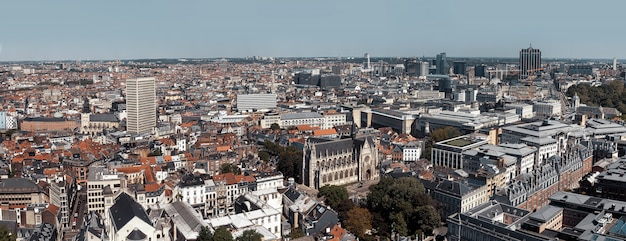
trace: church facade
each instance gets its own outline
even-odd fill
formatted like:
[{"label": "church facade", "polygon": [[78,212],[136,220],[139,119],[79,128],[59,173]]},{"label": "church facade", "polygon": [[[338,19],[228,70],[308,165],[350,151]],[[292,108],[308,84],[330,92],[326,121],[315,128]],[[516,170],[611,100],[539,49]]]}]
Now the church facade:
[{"label": "church facade", "polygon": [[306,141],[303,150],[303,170],[302,174],[303,184],[309,187],[317,189],[326,185],[344,185],[364,181],[378,179],[379,175],[378,171],[379,159],[378,147],[375,137],[371,136],[364,136],[351,139],[332,139],[310,138]]}]

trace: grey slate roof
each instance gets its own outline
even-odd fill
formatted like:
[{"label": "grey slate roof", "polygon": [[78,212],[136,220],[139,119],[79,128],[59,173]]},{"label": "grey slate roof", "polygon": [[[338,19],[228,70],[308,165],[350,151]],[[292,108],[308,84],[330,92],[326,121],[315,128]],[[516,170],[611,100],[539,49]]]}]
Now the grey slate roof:
[{"label": "grey slate roof", "polygon": [[147,214],[141,205],[136,202],[132,197],[125,193],[121,193],[116,199],[114,205],[110,209],[110,213],[114,225],[117,231],[118,230],[123,227],[127,224],[135,217],[151,225],[153,225],[149,219]]},{"label": "grey slate roof", "polygon": [[302,112],[298,113],[288,113],[282,114],[280,115],[281,119],[282,120],[301,119],[318,118],[322,118],[324,117],[320,114],[316,112]]},{"label": "grey slate roof", "polygon": [[119,121],[115,115],[115,114],[110,113],[107,113],[103,114],[92,114],[89,116],[90,120],[90,122],[119,122]]},{"label": "grey slate roof", "polygon": [[40,190],[39,186],[32,181],[28,179],[24,178],[10,178],[6,179],[0,180],[0,193],[28,193],[39,192]]},{"label": "grey slate roof", "polygon": [[352,139],[345,139],[333,140],[318,138],[309,138],[308,141],[315,143],[316,156],[320,157],[325,156],[327,152],[329,156],[335,155],[335,153],[350,152],[353,150],[353,143]]},{"label": "grey slate roof", "polygon": [[127,236],[127,240],[144,240],[147,236],[142,232],[138,229],[136,228]]}]

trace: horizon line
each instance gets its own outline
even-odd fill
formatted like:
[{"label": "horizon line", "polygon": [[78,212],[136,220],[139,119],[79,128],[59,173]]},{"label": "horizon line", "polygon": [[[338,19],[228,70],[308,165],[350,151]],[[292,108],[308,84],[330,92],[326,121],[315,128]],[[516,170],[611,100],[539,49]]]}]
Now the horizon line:
[{"label": "horizon line", "polygon": [[[266,58],[281,59],[311,59],[320,58],[342,60],[349,58],[356,59],[364,59],[365,57],[361,56],[357,57],[351,56],[306,56],[308,57],[300,56],[282,56],[278,57],[272,56],[267,56],[253,55],[255,56],[237,57],[165,57],[143,58],[108,59],[59,59],[37,60],[0,60],[0,63],[34,62],[58,62],[81,61],[89,62],[102,61],[122,61],[145,60],[204,60],[227,59],[249,59],[257,57]],[[555,60],[567,59],[584,60],[611,60],[615,57],[604,58],[594,57],[543,57],[540,59]],[[489,57],[485,56],[477,57],[455,56],[447,56],[447,58],[458,59],[466,58],[467,59],[519,59],[519,57]],[[418,59],[429,58],[434,58],[437,56],[370,56],[370,58],[383,58],[387,59],[392,58],[414,58]],[[615,58],[618,60],[626,60],[626,59]]]}]

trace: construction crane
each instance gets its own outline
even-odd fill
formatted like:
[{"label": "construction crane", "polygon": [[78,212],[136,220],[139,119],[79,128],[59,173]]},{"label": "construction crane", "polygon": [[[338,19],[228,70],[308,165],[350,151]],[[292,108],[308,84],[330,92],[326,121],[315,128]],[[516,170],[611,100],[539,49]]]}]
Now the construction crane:
[{"label": "construction crane", "polygon": [[545,69],[543,68],[537,68],[528,70],[527,69],[527,73],[529,73],[529,100],[532,101],[533,97],[533,89],[532,91],[533,83],[533,79],[535,78],[535,74],[534,73],[538,71],[542,71]]}]

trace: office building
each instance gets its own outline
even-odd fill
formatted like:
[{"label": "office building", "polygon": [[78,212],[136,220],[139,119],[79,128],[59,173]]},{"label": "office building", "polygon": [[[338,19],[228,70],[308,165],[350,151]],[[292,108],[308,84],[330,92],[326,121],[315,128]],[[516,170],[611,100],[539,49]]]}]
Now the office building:
[{"label": "office building", "polygon": [[460,61],[454,61],[453,64],[453,73],[459,75],[466,75],[466,62]]},{"label": "office building", "polygon": [[446,58],[446,53],[441,53],[436,56],[436,74],[443,75],[448,75],[449,73],[449,65]]},{"label": "office building", "polygon": [[479,136],[473,135],[465,135],[454,138],[438,142],[433,145],[431,152],[431,158],[433,166],[437,166],[450,168],[457,169],[464,169],[463,156],[463,152],[488,144],[487,138],[479,138]]},{"label": "office building", "polygon": [[487,77],[486,72],[487,74],[487,66],[485,65],[476,65],[474,68],[474,76],[477,77]]},{"label": "office building", "polygon": [[551,241],[563,240],[600,241],[624,240],[626,236],[626,202],[600,198],[569,192],[560,192],[549,196],[550,204],[532,212],[495,201],[488,202],[465,213],[460,213],[449,216],[447,220],[448,226],[448,240],[517,240],[536,241],[540,240]]},{"label": "office building", "polygon": [[117,193],[120,189],[125,188],[124,174],[120,174],[118,175],[116,170],[111,171],[104,166],[93,165],[89,167],[88,181],[87,186],[87,203],[88,211],[95,212],[103,216],[106,209],[105,204],[105,196]]},{"label": "office building", "polygon": [[346,113],[335,112],[333,111],[328,111],[330,112],[323,113],[324,121],[323,129],[330,129],[336,127],[334,126],[346,125],[347,123],[347,117]]},{"label": "office building", "polygon": [[272,109],[276,108],[277,104],[277,94],[237,94],[237,107],[238,111],[266,110]]},{"label": "office building", "polygon": [[60,229],[65,229],[70,228],[70,216],[72,212],[71,207],[72,200],[73,194],[76,188],[75,182],[72,181],[73,179],[63,176],[50,183],[49,191],[50,203],[58,207],[59,207],[59,216],[57,217],[57,221]]},{"label": "office building", "polygon": [[526,210],[493,201],[478,206],[471,210],[465,213],[459,213],[448,216],[447,220],[448,226],[448,231],[447,240],[456,241],[464,240],[465,241],[492,240],[537,241],[558,240],[544,237],[531,232],[524,232],[518,229],[525,221],[530,219],[531,212]]},{"label": "office building", "polygon": [[598,196],[622,201],[626,201],[626,159],[620,159],[620,160],[607,166],[604,171],[600,173],[600,175],[596,177],[596,181],[594,184],[595,190]]},{"label": "office building", "polygon": [[578,132],[582,132],[583,128],[579,126],[567,124],[552,120],[545,120],[543,121],[535,122],[503,127],[500,137],[500,143],[523,143],[538,149],[535,158],[535,164],[540,165],[548,158],[559,153],[560,150],[566,150],[568,143],[567,139],[572,137],[571,134]]},{"label": "office building", "polygon": [[584,76],[593,75],[593,66],[591,65],[573,65],[568,67],[568,74],[571,75],[582,75]]},{"label": "office building", "polygon": [[473,208],[489,201],[488,189],[487,185],[476,186],[470,185],[457,181],[452,181],[445,179],[438,181],[431,181],[419,179],[422,183],[427,193],[435,200],[444,205],[442,216],[443,217],[459,212],[466,212]]},{"label": "office building", "polygon": [[39,204],[45,202],[44,195],[41,188],[37,184],[32,181],[28,179],[22,178],[8,178],[0,181],[0,204],[8,204],[9,208],[24,206],[28,204]]},{"label": "office building", "polygon": [[414,126],[416,132],[427,134],[436,129],[448,126],[452,126],[466,133],[475,132],[483,128],[487,128],[499,125],[499,118],[483,115],[481,115],[479,111],[461,112],[461,111],[456,112],[450,111],[443,111],[439,113],[427,114],[421,114],[419,119],[417,121],[418,123]]},{"label": "office building", "polygon": [[411,134],[412,126],[416,118],[411,114],[405,113],[399,111],[382,109],[373,109],[371,110],[362,111],[361,116],[361,126],[378,128],[383,127],[391,127],[395,132],[406,134]]},{"label": "office building", "polygon": [[425,76],[429,75],[429,71],[430,65],[429,67],[429,62],[419,62],[419,71],[418,75],[421,77],[425,77]]},{"label": "office building", "polygon": [[6,112],[4,111],[0,111],[0,130],[9,129],[16,129],[17,127],[17,122],[14,116],[10,115]]},{"label": "office building", "polygon": [[520,63],[520,77],[526,77],[540,71],[537,69],[541,68],[541,52],[539,49],[535,49],[531,47],[524,49],[520,51],[519,65]]},{"label": "office building", "polygon": [[530,173],[533,167],[537,150],[535,147],[528,146],[524,144],[507,144],[503,143],[498,145],[485,145],[479,148],[482,150],[489,153],[503,153],[516,159],[516,164],[518,170],[516,174],[525,173]]},{"label": "office building", "polygon": [[533,105],[526,104],[522,103],[507,103],[506,106],[507,109],[515,109],[515,113],[520,116],[521,119],[530,119],[534,117],[535,117],[535,113],[533,110]]},{"label": "office building", "polygon": [[560,102],[556,100],[548,100],[544,101],[536,102],[533,105],[533,110],[537,116],[550,117],[560,116],[562,113],[562,109],[561,102]]},{"label": "office building", "polygon": [[21,121],[20,128],[22,131],[37,132],[61,131],[66,130],[72,130],[78,126],[77,122],[73,120],[69,120],[65,118],[47,117],[34,117],[32,118],[27,118]]},{"label": "office building", "polygon": [[316,112],[300,112],[296,113],[285,113],[280,115],[280,128],[287,128],[292,126],[305,125],[310,125],[316,127],[321,127],[324,125],[325,117],[320,114]]},{"label": "office building", "polygon": [[155,78],[149,77],[145,78],[128,79],[126,82],[126,98],[127,120],[127,132],[133,134],[150,134],[156,125],[156,101]]}]

